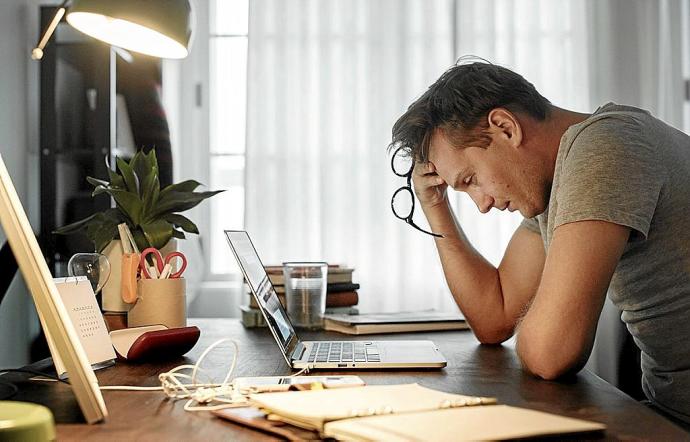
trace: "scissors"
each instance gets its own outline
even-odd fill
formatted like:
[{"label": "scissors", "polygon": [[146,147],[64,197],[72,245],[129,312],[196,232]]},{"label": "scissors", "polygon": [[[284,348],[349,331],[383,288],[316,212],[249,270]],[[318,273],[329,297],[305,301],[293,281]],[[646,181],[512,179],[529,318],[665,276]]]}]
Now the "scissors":
[{"label": "scissors", "polygon": [[[179,278],[183,273],[187,266],[187,260],[185,255],[180,252],[173,252],[167,255],[163,258],[159,250],[151,247],[144,250],[141,254],[140,263],[142,274],[145,278],[154,279]],[[172,261],[179,257],[181,260],[181,267],[177,272],[171,273],[172,265]],[[155,262],[153,268],[151,269],[148,264],[145,257],[152,254]],[[148,271],[152,270],[152,274]]]}]

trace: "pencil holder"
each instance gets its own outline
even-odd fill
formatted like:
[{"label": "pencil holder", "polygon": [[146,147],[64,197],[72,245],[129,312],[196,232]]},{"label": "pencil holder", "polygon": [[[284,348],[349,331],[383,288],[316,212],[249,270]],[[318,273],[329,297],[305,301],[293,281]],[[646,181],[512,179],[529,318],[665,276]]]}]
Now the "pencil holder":
[{"label": "pencil holder", "polygon": [[162,324],[170,328],[186,327],[186,282],[184,278],[175,278],[173,279],[139,279],[137,287],[137,301],[130,309],[128,313],[128,327]]}]

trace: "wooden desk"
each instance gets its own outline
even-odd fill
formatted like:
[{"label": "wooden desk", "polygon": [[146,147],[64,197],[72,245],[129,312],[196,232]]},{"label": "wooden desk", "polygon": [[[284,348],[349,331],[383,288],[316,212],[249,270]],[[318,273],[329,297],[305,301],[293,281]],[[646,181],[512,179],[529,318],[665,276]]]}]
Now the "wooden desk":
[{"label": "wooden desk", "polygon": [[[508,346],[481,346],[469,331],[387,335],[381,339],[432,339],[448,359],[448,365],[444,370],[370,371],[355,372],[369,384],[419,383],[425,386],[447,392],[497,397],[500,403],[546,411],[606,423],[609,427],[603,439],[688,440],[688,435],[682,430],[590,372],[584,371],[568,383],[540,381],[524,373],[512,348]],[[69,386],[54,383],[22,382],[27,376],[9,373],[6,379],[16,381],[21,391],[14,399],[42,403],[51,408],[56,418],[59,440],[203,440],[273,440],[269,436],[217,419],[207,412],[193,413],[183,411],[184,401],[175,402],[165,399],[161,392],[127,392],[105,391],[104,396],[110,415],[105,424],[85,425]],[[268,329],[244,329],[237,320],[221,319],[190,320],[202,330],[201,340],[187,357],[161,364],[128,365],[123,363],[97,372],[101,385],[158,386],[157,374],[184,363],[193,363],[207,346],[219,339],[229,337],[234,339],[240,344],[240,354],[235,375],[239,376],[291,374]],[[231,363],[232,346],[228,343],[217,348],[203,363],[220,381]],[[303,333],[302,339],[342,339],[346,336],[333,333]],[[371,341],[373,337],[354,337]]]}]

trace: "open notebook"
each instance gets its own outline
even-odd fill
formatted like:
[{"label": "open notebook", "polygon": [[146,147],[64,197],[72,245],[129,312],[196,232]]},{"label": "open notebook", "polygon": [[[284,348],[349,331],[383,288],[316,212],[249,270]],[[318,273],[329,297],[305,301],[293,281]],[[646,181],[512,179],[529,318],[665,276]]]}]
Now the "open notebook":
[{"label": "open notebook", "polygon": [[606,428],[603,424],[526,409],[496,404],[496,400],[492,398],[466,396],[441,392],[423,387],[417,384],[368,386],[343,389],[315,390],[280,393],[267,393],[251,395],[251,404],[272,414],[274,418],[296,426],[319,431],[322,435],[339,439],[360,440],[493,440],[600,431]]}]

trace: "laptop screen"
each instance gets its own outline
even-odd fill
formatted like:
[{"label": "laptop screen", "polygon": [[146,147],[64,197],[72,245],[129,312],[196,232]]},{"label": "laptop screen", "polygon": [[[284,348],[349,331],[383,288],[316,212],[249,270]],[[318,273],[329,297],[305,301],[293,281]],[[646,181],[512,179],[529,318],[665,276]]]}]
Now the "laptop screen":
[{"label": "laptop screen", "polygon": [[291,340],[297,336],[285,310],[281,304],[247,232],[243,231],[225,231],[230,246],[256,299],[259,306],[262,310],[270,328],[278,341],[284,354],[286,354]]}]

